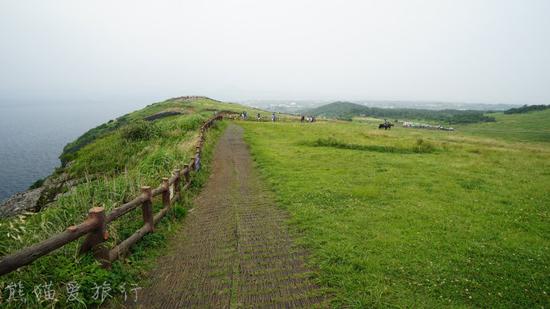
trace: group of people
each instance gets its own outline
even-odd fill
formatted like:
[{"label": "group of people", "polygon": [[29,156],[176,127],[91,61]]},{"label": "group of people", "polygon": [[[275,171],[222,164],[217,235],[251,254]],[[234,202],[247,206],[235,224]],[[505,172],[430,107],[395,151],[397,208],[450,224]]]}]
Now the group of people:
[{"label": "group of people", "polygon": [[302,123],[305,122],[314,122],[316,121],[315,116],[306,116],[302,115],[300,120]]},{"label": "group of people", "polygon": [[[240,116],[242,120],[247,120],[248,118],[248,113],[245,111],[243,111]],[[271,116],[271,121],[274,122],[277,120],[277,117],[274,111]],[[261,121],[262,119],[262,115],[259,113],[257,113],[256,119],[258,120],[256,121]]]},{"label": "group of people", "polygon": [[[234,113],[230,115],[228,115],[228,118],[232,119],[236,120],[234,119],[248,120],[249,116],[247,111],[243,111],[239,114],[240,113]],[[300,119],[301,123],[307,122],[311,123],[316,122],[316,118],[315,116],[311,116],[301,115]],[[275,122],[279,120],[277,115],[274,111],[271,115],[271,122]],[[263,118],[261,113],[257,113],[256,116],[256,120],[261,122]]]},{"label": "group of people", "polygon": [[[309,122],[311,123],[316,121],[316,117],[314,116],[308,116],[302,115],[300,119],[300,120],[303,124],[305,122]],[[244,111],[240,113],[240,117],[242,120],[246,120],[248,119],[248,115],[247,111]],[[274,122],[278,120],[278,118],[275,112],[274,111],[271,115],[271,121]],[[256,118],[257,121],[262,121],[262,117],[261,113],[257,113]]]}]

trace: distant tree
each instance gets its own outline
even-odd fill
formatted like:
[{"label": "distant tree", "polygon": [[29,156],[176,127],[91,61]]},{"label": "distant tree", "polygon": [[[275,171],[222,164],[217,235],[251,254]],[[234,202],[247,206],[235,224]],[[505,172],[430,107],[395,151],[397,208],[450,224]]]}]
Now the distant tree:
[{"label": "distant tree", "polygon": [[431,110],[421,109],[399,108],[394,109],[370,107],[348,102],[335,102],[306,111],[307,113],[317,116],[322,116],[340,119],[348,119],[357,116],[370,116],[378,118],[420,120],[429,120],[451,124],[486,122],[494,122],[495,118],[484,115],[484,112],[471,110]]}]

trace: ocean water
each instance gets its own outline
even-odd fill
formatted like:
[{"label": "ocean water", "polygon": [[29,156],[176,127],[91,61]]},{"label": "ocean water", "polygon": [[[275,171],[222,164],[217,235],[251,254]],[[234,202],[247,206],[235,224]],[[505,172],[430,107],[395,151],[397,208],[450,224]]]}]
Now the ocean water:
[{"label": "ocean water", "polygon": [[0,202],[13,194],[27,189],[33,182],[50,174],[60,164],[58,157],[61,153],[64,146],[88,130],[107,121],[147,105],[143,103],[127,102],[119,102],[115,104],[103,103],[63,103],[55,102],[45,103],[5,102],[0,102]]}]

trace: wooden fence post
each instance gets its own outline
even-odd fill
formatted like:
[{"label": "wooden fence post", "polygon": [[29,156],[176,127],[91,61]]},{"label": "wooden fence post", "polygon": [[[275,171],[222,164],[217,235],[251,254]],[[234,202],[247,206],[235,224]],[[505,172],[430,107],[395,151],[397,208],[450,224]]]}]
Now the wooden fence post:
[{"label": "wooden fence post", "polygon": [[195,156],[191,156],[193,157],[190,157],[190,162],[189,167],[192,169],[196,168],[195,167],[195,158],[196,160]]},{"label": "wooden fence post", "polygon": [[[166,208],[170,208],[171,206],[170,195],[170,191],[169,178],[165,177],[162,178],[162,183],[164,190],[162,194],[162,198],[163,206]],[[174,186],[176,186],[176,182],[175,181]]]},{"label": "wooden fence post", "polygon": [[184,170],[185,170],[184,174],[184,178],[185,184],[186,184],[190,183],[189,170],[190,172],[189,165],[190,164],[184,164]]},{"label": "wooden fence post", "polygon": [[88,219],[96,222],[96,227],[93,231],[89,233],[82,245],[80,249],[79,253],[85,253],[91,249],[95,258],[100,261],[103,267],[110,267],[109,257],[109,253],[107,247],[102,243],[109,238],[108,236],[105,211],[103,207],[94,207],[89,210]]},{"label": "wooden fence post", "polygon": [[180,173],[180,169],[174,169],[172,174],[176,176],[176,178],[174,182],[174,196],[177,196],[178,200],[182,201],[181,200],[181,195],[180,180],[181,176]]},{"label": "wooden fence post", "polygon": [[154,220],[152,208],[152,192],[151,187],[147,186],[142,186],[141,189],[142,193],[147,197],[146,201],[144,201],[142,205],[142,209],[144,225],[148,226],[149,231],[152,232],[154,231]]},{"label": "wooden fence post", "polygon": [[201,167],[200,156],[200,147],[197,146],[196,149],[196,153],[194,159],[194,167],[195,171],[199,171]]}]

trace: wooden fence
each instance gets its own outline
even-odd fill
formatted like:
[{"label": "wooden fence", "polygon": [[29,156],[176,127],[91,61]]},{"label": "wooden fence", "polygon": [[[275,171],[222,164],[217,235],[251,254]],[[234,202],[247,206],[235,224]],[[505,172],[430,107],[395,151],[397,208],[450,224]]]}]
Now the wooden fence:
[{"label": "wooden fence", "polygon": [[[199,170],[201,162],[201,153],[204,143],[206,130],[217,120],[222,120],[224,116],[220,114],[211,118],[201,126],[199,137],[194,156],[190,159],[189,164],[184,164],[182,169],[175,169],[172,176],[163,178],[161,184],[156,188],[145,186],[141,187],[141,194],[129,202],[118,207],[106,214],[104,207],[94,207],[90,209],[87,218],[80,224],[68,227],[65,231],[36,244],[4,257],[0,261],[0,276],[11,272],[23,266],[31,263],[37,259],[83,236],[87,236],[79,249],[81,254],[92,250],[95,258],[105,267],[110,267],[112,262],[128,253],[130,247],[148,233],[152,233],[156,224],[168,213],[174,201],[181,199],[181,191],[188,189],[191,182],[191,172]],[[128,238],[119,243],[113,248],[109,250],[104,242],[108,239],[108,224],[140,206],[142,210],[144,225]],[[152,198],[161,194],[163,207],[157,214],[153,214]]]}]

